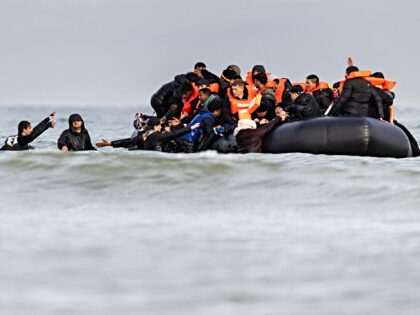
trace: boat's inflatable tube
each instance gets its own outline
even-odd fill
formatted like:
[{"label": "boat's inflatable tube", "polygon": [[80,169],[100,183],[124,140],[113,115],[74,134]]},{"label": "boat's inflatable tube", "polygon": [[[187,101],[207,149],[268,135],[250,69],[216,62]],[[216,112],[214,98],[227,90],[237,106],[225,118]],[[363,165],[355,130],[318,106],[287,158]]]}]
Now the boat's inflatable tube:
[{"label": "boat's inflatable tube", "polygon": [[215,141],[211,147],[211,149],[216,150],[220,153],[236,153],[238,152],[238,148],[235,136],[231,134],[227,136],[224,136]]},{"label": "boat's inflatable tube", "polygon": [[344,117],[322,117],[313,119],[286,123],[274,129],[265,139],[263,145],[263,152],[268,153],[290,153],[294,152],[318,154],[339,155],[348,155],[401,158],[413,156],[409,140],[403,131],[399,128],[391,124],[370,118]]}]

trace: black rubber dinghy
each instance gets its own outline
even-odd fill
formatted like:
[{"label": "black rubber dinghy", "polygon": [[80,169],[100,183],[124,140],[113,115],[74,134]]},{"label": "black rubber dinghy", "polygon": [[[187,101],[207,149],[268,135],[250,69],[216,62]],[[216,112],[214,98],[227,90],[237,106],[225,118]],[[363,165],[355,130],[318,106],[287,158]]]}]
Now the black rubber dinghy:
[{"label": "black rubber dinghy", "polygon": [[268,153],[290,153],[295,152],[316,154],[339,155],[349,155],[381,157],[403,158],[412,156],[412,152],[409,140],[405,133],[399,128],[389,123],[370,118],[346,117],[322,117],[308,120],[292,122],[284,124],[274,129],[266,138],[263,145],[263,152]]},{"label": "black rubber dinghy", "polygon": [[[302,153],[336,155],[346,155],[399,158],[412,157],[412,151],[409,140],[404,132],[399,128],[394,125],[371,118],[341,117],[323,117],[313,119],[286,123],[273,130],[266,138],[263,144],[263,153]],[[234,135],[230,135],[219,139],[213,144],[212,149],[216,150],[220,153],[236,153],[238,149]]]}]

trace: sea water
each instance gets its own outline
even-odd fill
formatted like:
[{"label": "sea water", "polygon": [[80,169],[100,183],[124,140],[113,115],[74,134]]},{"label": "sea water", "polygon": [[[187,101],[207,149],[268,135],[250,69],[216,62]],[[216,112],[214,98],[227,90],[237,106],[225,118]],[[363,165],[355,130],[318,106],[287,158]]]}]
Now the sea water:
[{"label": "sea water", "polygon": [[[211,152],[188,155],[178,155],[107,148],[92,152],[63,154],[57,150],[56,142],[61,132],[68,127],[67,118],[73,112],[81,113],[94,143],[103,138],[112,140],[131,136],[133,115],[141,109],[133,107],[99,108],[68,108],[11,106],[0,108],[0,140],[16,133],[18,121],[25,119],[35,124],[56,110],[58,117],[57,128],[48,130],[33,143],[36,150],[25,152],[0,152],[0,314],[26,315],[51,314],[196,314],[207,315],[219,314],[420,314],[420,159],[395,159],[297,154],[273,155],[221,155]],[[414,107],[398,111],[398,120],[409,128],[416,137],[420,138],[420,111]]]}]

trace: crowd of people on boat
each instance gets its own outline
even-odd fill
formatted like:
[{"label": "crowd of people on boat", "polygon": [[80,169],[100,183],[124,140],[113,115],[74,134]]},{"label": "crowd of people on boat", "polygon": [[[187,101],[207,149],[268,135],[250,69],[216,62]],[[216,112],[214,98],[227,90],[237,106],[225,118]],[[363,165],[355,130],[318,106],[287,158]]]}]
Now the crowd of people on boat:
[{"label": "crowd of people on boat", "polygon": [[[261,153],[264,138],[278,125],[300,120],[306,120],[324,116],[369,117],[398,126],[405,132],[411,144],[414,153],[417,157],[420,153],[416,140],[407,129],[395,119],[394,101],[395,95],[392,90],[397,83],[386,79],[382,72],[363,71],[354,65],[349,57],[344,80],[332,84],[322,81],[317,74],[309,74],[304,83],[292,83],[289,79],[277,76],[269,71],[262,65],[256,65],[245,75],[237,65],[228,65],[219,76],[209,71],[203,62],[197,62],[191,72],[175,76],[174,80],[165,84],[154,93],[150,102],[154,111],[152,115],[136,114],[134,122],[135,133],[130,137],[113,141],[103,139],[96,143],[96,147],[108,147],[158,151],[173,153],[190,153],[209,150],[215,142],[222,137],[235,137],[238,153]],[[78,114],[74,114],[69,117],[69,128],[62,133],[57,142],[58,149],[65,152],[73,151],[96,150],[87,131],[82,117]],[[18,125],[18,134],[7,138],[1,150],[27,150],[32,148],[30,144],[46,130],[55,126],[57,114],[53,113],[33,128],[29,121],[21,121]]]}]

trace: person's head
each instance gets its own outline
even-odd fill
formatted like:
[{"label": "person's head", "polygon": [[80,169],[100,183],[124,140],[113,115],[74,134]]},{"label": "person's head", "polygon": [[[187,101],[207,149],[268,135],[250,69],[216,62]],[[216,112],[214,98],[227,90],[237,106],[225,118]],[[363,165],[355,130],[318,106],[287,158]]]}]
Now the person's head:
[{"label": "person's head", "polygon": [[255,85],[259,90],[263,90],[268,81],[267,76],[265,73],[260,72],[253,76],[253,80]]},{"label": "person's head", "polygon": [[82,130],[84,122],[83,121],[82,117],[78,114],[71,114],[69,118],[69,124],[70,128],[76,130],[74,131],[79,132]]},{"label": "person's head", "polygon": [[319,82],[319,77],[313,73],[306,78],[305,86],[306,84],[306,90],[309,91],[313,90],[314,89],[318,86]]},{"label": "person's head", "polygon": [[190,72],[186,74],[187,81],[191,83],[198,83],[202,78],[200,76],[193,72]]},{"label": "person's head", "polygon": [[23,136],[27,136],[31,134],[33,130],[30,122],[28,121],[21,121],[18,125],[18,135]]},{"label": "person's head", "polygon": [[256,74],[260,73],[264,73],[265,74],[266,72],[265,67],[262,65],[255,65],[252,70],[252,73],[251,71],[253,78]]},{"label": "person's head", "polygon": [[231,87],[232,92],[233,96],[240,99],[243,98],[245,87],[245,83],[244,81],[240,79],[237,79],[232,82]]},{"label": "person's head", "polygon": [[185,82],[181,87],[181,95],[183,98],[188,100],[193,94],[194,93],[194,89],[192,84],[188,82]]},{"label": "person's head", "polygon": [[351,73],[355,72],[358,72],[359,70],[359,68],[355,66],[350,66],[346,69],[345,75],[346,79]]},{"label": "person's head", "polygon": [[228,68],[223,71],[221,75],[221,82],[226,82],[230,84],[232,81],[238,78],[239,78],[238,74],[232,69],[228,67]]},{"label": "person's head", "polygon": [[210,102],[210,103],[207,108],[208,108],[208,110],[214,117],[218,117],[220,116],[223,104],[221,99],[220,99],[217,98]]},{"label": "person's head", "polygon": [[381,72],[376,72],[372,74],[371,77],[383,79],[385,79],[384,74]]},{"label": "person's head", "polygon": [[231,65],[227,67],[229,68],[227,69],[230,69],[234,71],[237,75],[239,78],[241,75],[241,70],[239,66],[235,65]]},{"label": "person's head", "polygon": [[194,73],[201,77],[202,77],[201,70],[206,69],[206,65],[202,62],[197,62],[194,67]]},{"label": "person's head", "polygon": [[294,85],[289,91],[291,99],[294,102],[303,92],[303,88],[299,85]]},{"label": "person's head", "polygon": [[212,93],[209,88],[204,88],[199,91],[199,99],[201,102],[202,103],[206,102],[208,100]]},{"label": "person's head", "polygon": [[197,86],[198,84],[198,89],[200,90],[205,88],[209,88],[210,85],[208,80],[206,79],[202,79],[198,81]]},{"label": "person's head", "polygon": [[260,119],[263,119],[266,115],[268,111],[268,107],[267,103],[263,100],[260,105],[256,110],[255,112],[257,117]]},{"label": "person's head", "polygon": [[155,131],[160,132],[162,129],[161,122],[159,118],[155,117],[150,117],[148,121],[147,125],[149,129],[153,129]]}]

